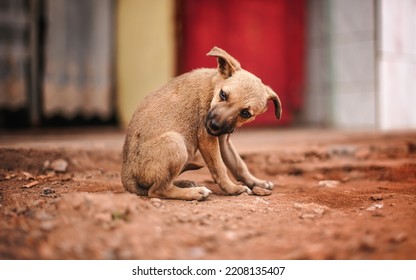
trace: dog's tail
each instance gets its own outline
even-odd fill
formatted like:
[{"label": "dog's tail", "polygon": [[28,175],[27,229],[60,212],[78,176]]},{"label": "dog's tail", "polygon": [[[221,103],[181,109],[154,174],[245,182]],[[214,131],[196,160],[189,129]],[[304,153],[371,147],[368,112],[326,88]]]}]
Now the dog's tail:
[{"label": "dog's tail", "polygon": [[202,168],[203,167],[205,166],[194,163],[188,163],[188,164],[184,166],[180,173],[181,174],[187,171],[194,170],[198,170]]}]

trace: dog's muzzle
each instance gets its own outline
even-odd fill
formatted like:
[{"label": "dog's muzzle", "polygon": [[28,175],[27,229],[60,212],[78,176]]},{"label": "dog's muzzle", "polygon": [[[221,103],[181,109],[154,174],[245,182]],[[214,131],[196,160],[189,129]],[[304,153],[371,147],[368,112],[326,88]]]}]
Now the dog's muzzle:
[{"label": "dog's muzzle", "polygon": [[220,135],[232,133],[234,131],[234,127],[233,125],[223,124],[218,121],[213,114],[209,113],[207,116],[205,123],[205,127],[208,133],[213,136],[220,136]]}]

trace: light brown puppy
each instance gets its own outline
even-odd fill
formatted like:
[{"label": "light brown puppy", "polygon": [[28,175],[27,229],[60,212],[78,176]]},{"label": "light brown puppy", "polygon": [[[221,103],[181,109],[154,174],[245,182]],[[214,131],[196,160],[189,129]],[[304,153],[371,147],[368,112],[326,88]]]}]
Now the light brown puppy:
[{"label": "light brown puppy", "polygon": [[[254,177],[234,148],[229,136],[235,128],[253,120],[267,109],[267,100],[273,100],[276,118],[280,119],[282,110],[280,101],[276,93],[269,87],[263,84],[259,78],[241,68],[239,62],[222,49],[215,47],[206,55],[218,57],[218,69],[198,69],[175,78],[157,90],[148,95],[135,111],[129,124],[123,150],[123,159],[121,177],[124,188],[131,192],[152,197],[191,200],[204,200],[212,191],[191,181],[173,181],[181,172],[195,168],[191,162],[198,149],[201,153],[215,181],[226,194],[236,195],[251,189],[256,186],[268,189],[273,188],[273,183]],[[227,175],[227,166],[233,177],[245,185],[235,184]]]}]

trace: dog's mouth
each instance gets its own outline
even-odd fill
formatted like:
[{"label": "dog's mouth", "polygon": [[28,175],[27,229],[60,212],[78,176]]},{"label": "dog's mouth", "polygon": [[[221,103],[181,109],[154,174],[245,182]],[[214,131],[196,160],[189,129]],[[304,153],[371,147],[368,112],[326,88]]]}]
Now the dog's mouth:
[{"label": "dog's mouth", "polygon": [[214,120],[208,120],[208,118],[205,124],[206,131],[212,136],[220,136],[224,134],[228,134],[233,132],[235,128],[231,127],[222,127],[217,124]]}]

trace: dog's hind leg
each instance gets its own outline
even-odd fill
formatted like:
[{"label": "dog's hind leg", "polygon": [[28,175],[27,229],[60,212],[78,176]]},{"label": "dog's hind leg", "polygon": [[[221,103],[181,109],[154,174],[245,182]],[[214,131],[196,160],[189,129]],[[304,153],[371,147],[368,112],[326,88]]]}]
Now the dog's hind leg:
[{"label": "dog's hind leg", "polygon": [[203,200],[207,198],[211,192],[210,190],[202,186],[198,186],[195,182],[183,180],[173,182],[173,180],[179,173],[166,173],[167,179],[155,182],[149,190],[149,197],[168,198],[172,199],[193,200]]},{"label": "dog's hind leg", "polygon": [[[181,172],[186,164],[188,159],[188,154],[184,139],[180,134],[173,132],[163,134],[156,142],[151,143],[153,148],[158,151],[157,155],[153,153],[151,158],[147,158],[151,163],[146,167],[148,176],[149,174],[152,178],[152,184],[148,192],[149,197],[166,198],[188,200],[202,200],[207,198],[211,192],[210,190],[205,187],[201,187],[181,188],[175,185],[174,181]],[[178,183],[183,186],[184,183]]]},{"label": "dog's hind leg", "polygon": [[136,195],[144,196],[148,195],[148,189],[145,188],[137,184],[136,180],[134,178],[131,178],[124,180],[123,185],[127,191],[134,193],[138,194]]},{"label": "dog's hind leg", "polygon": [[144,196],[148,194],[148,189],[143,187],[138,184],[132,172],[132,168],[128,168],[127,164],[122,165],[121,176],[122,183],[125,189],[130,192],[135,193],[140,196]]}]

